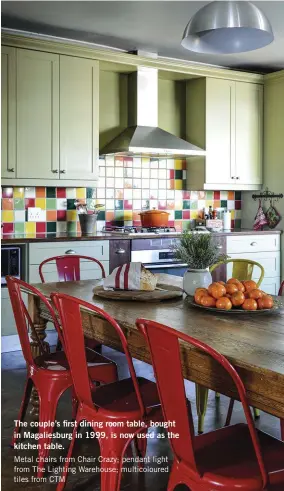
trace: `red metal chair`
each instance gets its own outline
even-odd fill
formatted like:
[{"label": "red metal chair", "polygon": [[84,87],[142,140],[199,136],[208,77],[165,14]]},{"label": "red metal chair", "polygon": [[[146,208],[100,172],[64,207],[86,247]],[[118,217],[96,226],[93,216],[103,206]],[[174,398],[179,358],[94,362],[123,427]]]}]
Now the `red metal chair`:
[{"label": "red metal chair", "polygon": [[[178,484],[185,484],[193,491],[258,491],[262,490],[273,491],[284,489],[284,443],[260,431],[256,430],[247,400],[245,388],[237,372],[225,357],[207,345],[193,338],[173,329],[150,320],[138,319],[137,326],[146,338],[149,346],[165,421],[176,421],[175,432],[179,434],[179,438],[171,438],[171,444],[174,455],[174,461],[171,472],[167,491],[173,491]],[[188,408],[185,393],[180,351],[183,343],[188,343],[211,357],[215,362],[219,363],[230,376],[236,387],[245,413],[247,424],[239,424],[226,427],[195,437],[192,415]]]},{"label": "red metal chair", "polygon": [[[97,436],[103,460],[101,464],[101,491],[118,491],[120,487],[122,461],[122,457],[131,440],[137,435],[137,440],[143,443],[139,447],[141,455],[145,454],[146,447],[145,443],[146,439],[140,440],[137,434],[144,433],[151,420],[156,421],[161,421],[161,408],[157,391],[156,384],[142,377],[137,377],[129,351],[127,341],[122,330],[115,320],[105,312],[99,308],[82,300],[63,294],[52,293],[51,297],[59,314],[63,331],[67,330],[69,335],[65,336],[68,359],[75,389],[79,402],[78,412],[76,418],[77,430],[74,429],[71,443],[69,449],[64,470],[57,488],[60,491],[64,488],[69,465],[68,461],[72,454],[74,444],[79,423],[83,420],[87,420],[92,424],[94,431],[98,432]],[[95,392],[91,393],[88,380],[83,339],[82,323],[80,309],[86,308],[108,322],[120,339],[122,348],[127,361],[130,377],[98,388]],[[138,426],[130,428],[126,424],[134,421],[138,422]],[[119,422],[124,423],[124,428],[113,424]],[[112,426],[106,426],[112,421]],[[102,425],[103,429],[97,430]],[[110,456],[115,462],[110,461]]]},{"label": "red metal chair", "polygon": [[[23,354],[27,365],[27,379],[24,394],[12,440],[11,445],[14,446],[17,436],[21,429],[19,422],[24,420],[33,385],[38,392],[40,404],[39,409],[39,422],[54,422],[58,400],[66,389],[73,386],[69,365],[64,352],[48,353],[38,335],[23,300],[20,289],[24,287],[25,291],[38,296],[45,305],[58,333],[59,338],[64,346],[64,340],[53,307],[49,302],[37,289],[21,280],[7,276],[7,284]],[[85,353],[88,363],[88,375],[90,379],[107,384],[117,380],[117,368],[114,362],[86,347]],[[52,440],[46,435],[54,430],[52,426],[45,428],[40,426],[39,433],[43,436],[39,440],[40,447],[38,456],[44,458],[48,456],[49,450],[43,447]],[[40,355],[33,359],[28,332],[29,327],[38,343],[40,348]],[[73,389],[72,392],[73,415],[76,415],[78,402]],[[38,466],[38,478],[44,473],[44,460],[40,459]]]},{"label": "red metal chair", "polygon": [[[92,257],[73,254],[66,254],[64,255],[51,257],[43,261],[39,266],[39,273],[42,283],[45,283],[45,280],[43,272],[43,266],[55,260],[58,276],[59,282],[72,281],[80,281],[80,261],[82,260],[91,261],[95,263],[101,268],[102,278],[105,278],[106,276],[104,267],[102,263],[96,259]],[[100,351],[101,344],[95,341],[85,337],[85,345],[90,348]],[[56,350],[61,350],[61,343],[57,342]]]}]

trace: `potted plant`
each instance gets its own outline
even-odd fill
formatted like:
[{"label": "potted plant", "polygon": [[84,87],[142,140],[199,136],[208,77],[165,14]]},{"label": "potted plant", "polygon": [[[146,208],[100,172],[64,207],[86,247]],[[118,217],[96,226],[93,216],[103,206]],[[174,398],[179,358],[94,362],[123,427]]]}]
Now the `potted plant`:
[{"label": "potted plant", "polygon": [[221,262],[227,258],[227,255],[223,254],[221,255],[217,244],[210,233],[201,233],[185,231],[178,242],[173,247],[175,254],[175,258],[182,262],[187,264],[188,268],[184,275],[183,284],[183,288],[186,294],[190,295],[194,295],[196,288],[201,287],[207,288],[212,281],[212,277],[209,271],[209,267],[218,262]]}]

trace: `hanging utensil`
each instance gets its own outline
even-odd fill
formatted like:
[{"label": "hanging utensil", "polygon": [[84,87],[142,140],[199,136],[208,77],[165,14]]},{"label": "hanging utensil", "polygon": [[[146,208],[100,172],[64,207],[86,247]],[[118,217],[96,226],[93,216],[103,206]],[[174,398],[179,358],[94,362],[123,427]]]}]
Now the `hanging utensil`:
[{"label": "hanging utensil", "polygon": [[268,226],[270,229],[274,229],[278,224],[281,220],[282,217],[275,207],[271,198],[270,203],[270,205],[265,215],[266,217],[267,222]]},{"label": "hanging utensil", "polygon": [[260,198],[259,200],[259,205],[254,221],[253,229],[256,230],[262,230],[263,226],[268,224],[265,214],[262,207],[262,202]]}]

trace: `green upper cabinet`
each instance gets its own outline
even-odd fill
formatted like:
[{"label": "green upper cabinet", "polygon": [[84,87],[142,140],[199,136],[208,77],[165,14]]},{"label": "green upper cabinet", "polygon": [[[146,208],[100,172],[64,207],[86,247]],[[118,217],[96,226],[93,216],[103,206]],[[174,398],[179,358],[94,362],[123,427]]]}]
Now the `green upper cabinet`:
[{"label": "green upper cabinet", "polygon": [[75,179],[84,180],[96,180],[98,173],[99,139],[99,65],[96,61],[87,59],[65,56],[60,56],[60,179],[69,180]]},{"label": "green upper cabinet", "polygon": [[17,49],[17,91],[16,96],[17,118],[17,129],[16,150],[17,156],[16,177],[22,179],[53,179],[59,171],[59,55],[21,49]]},{"label": "green upper cabinet", "polygon": [[211,78],[204,78],[187,81],[186,104],[186,120],[187,140],[196,145],[206,149],[206,157],[196,157],[188,159],[187,185],[188,189],[221,189],[232,190],[245,189],[249,190],[260,189],[262,182],[262,136],[263,114],[263,87],[258,84]]},{"label": "green upper cabinet", "polygon": [[1,162],[2,178],[13,178],[16,174],[16,148],[15,144],[16,138],[16,50],[15,48],[3,46],[1,52]]}]

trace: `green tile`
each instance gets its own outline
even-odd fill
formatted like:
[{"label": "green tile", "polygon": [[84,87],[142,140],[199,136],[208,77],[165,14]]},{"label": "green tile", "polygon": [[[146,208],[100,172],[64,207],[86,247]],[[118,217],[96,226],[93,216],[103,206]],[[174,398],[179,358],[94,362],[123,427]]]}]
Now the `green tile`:
[{"label": "green tile", "polygon": [[193,210],[198,209],[198,200],[190,200],[190,209]]},{"label": "green tile", "polygon": [[188,220],[184,220],[182,223],[182,230],[189,230],[190,228],[190,221]]},{"label": "green tile", "polygon": [[46,197],[49,198],[55,198],[56,196],[56,188],[54,187],[47,187],[46,190]]},{"label": "green tile", "polygon": [[115,200],[115,210],[123,210],[123,200]]},{"label": "green tile", "polygon": [[183,200],[183,209],[187,209],[186,210],[190,209],[190,200]]},{"label": "green tile", "polygon": [[209,200],[213,199],[213,191],[206,191],[205,196],[205,200]]},{"label": "green tile", "polygon": [[241,219],[235,219],[235,228],[240,229],[241,227]]},{"label": "green tile", "polygon": [[87,208],[93,210],[95,207],[96,203],[96,199],[92,198],[87,198],[86,200]]},{"label": "green tile", "polygon": [[175,170],[175,179],[182,179],[183,177],[183,175],[182,170]]},{"label": "green tile", "polygon": [[182,211],[180,210],[176,210],[175,213],[175,220],[183,219],[182,218]]},{"label": "green tile", "polygon": [[235,191],[235,200],[241,200],[242,199],[241,196],[241,191]]},{"label": "green tile", "polygon": [[221,200],[221,208],[227,208],[227,200]]},{"label": "green tile", "polygon": [[25,208],[25,204],[24,199],[18,198],[14,198],[14,209],[17,210],[24,210]]},{"label": "green tile", "polygon": [[86,191],[86,197],[89,198],[96,198],[96,188],[87,188]]},{"label": "green tile", "polygon": [[106,217],[105,219],[105,211],[99,211],[97,218],[98,221],[105,221]]},{"label": "green tile", "polygon": [[56,198],[46,198],[46,209],[49,210],[56,210]]},{"label": "green tile", "polygon": [[67,232],[72,233],[76,233],[77,231],[77,222],[67,222]]},{"label": "green tile", "polygon": [[56,222],[47,222],[46,225],[46,232],[51,233],[56,233]]},{"label": "green tile", "polygon": [[123,211],[115,211],[115,221],[124,221],[124,215]]},{"label": "green tile", "polygon": [[67,199],[67,210],[72,210],[76,209],[75,203],[75,199]]},{"label": "green tile", "polygon": [[14,226],[15,234],[24,234],[25,230],[25,223],[15,223]]}]

